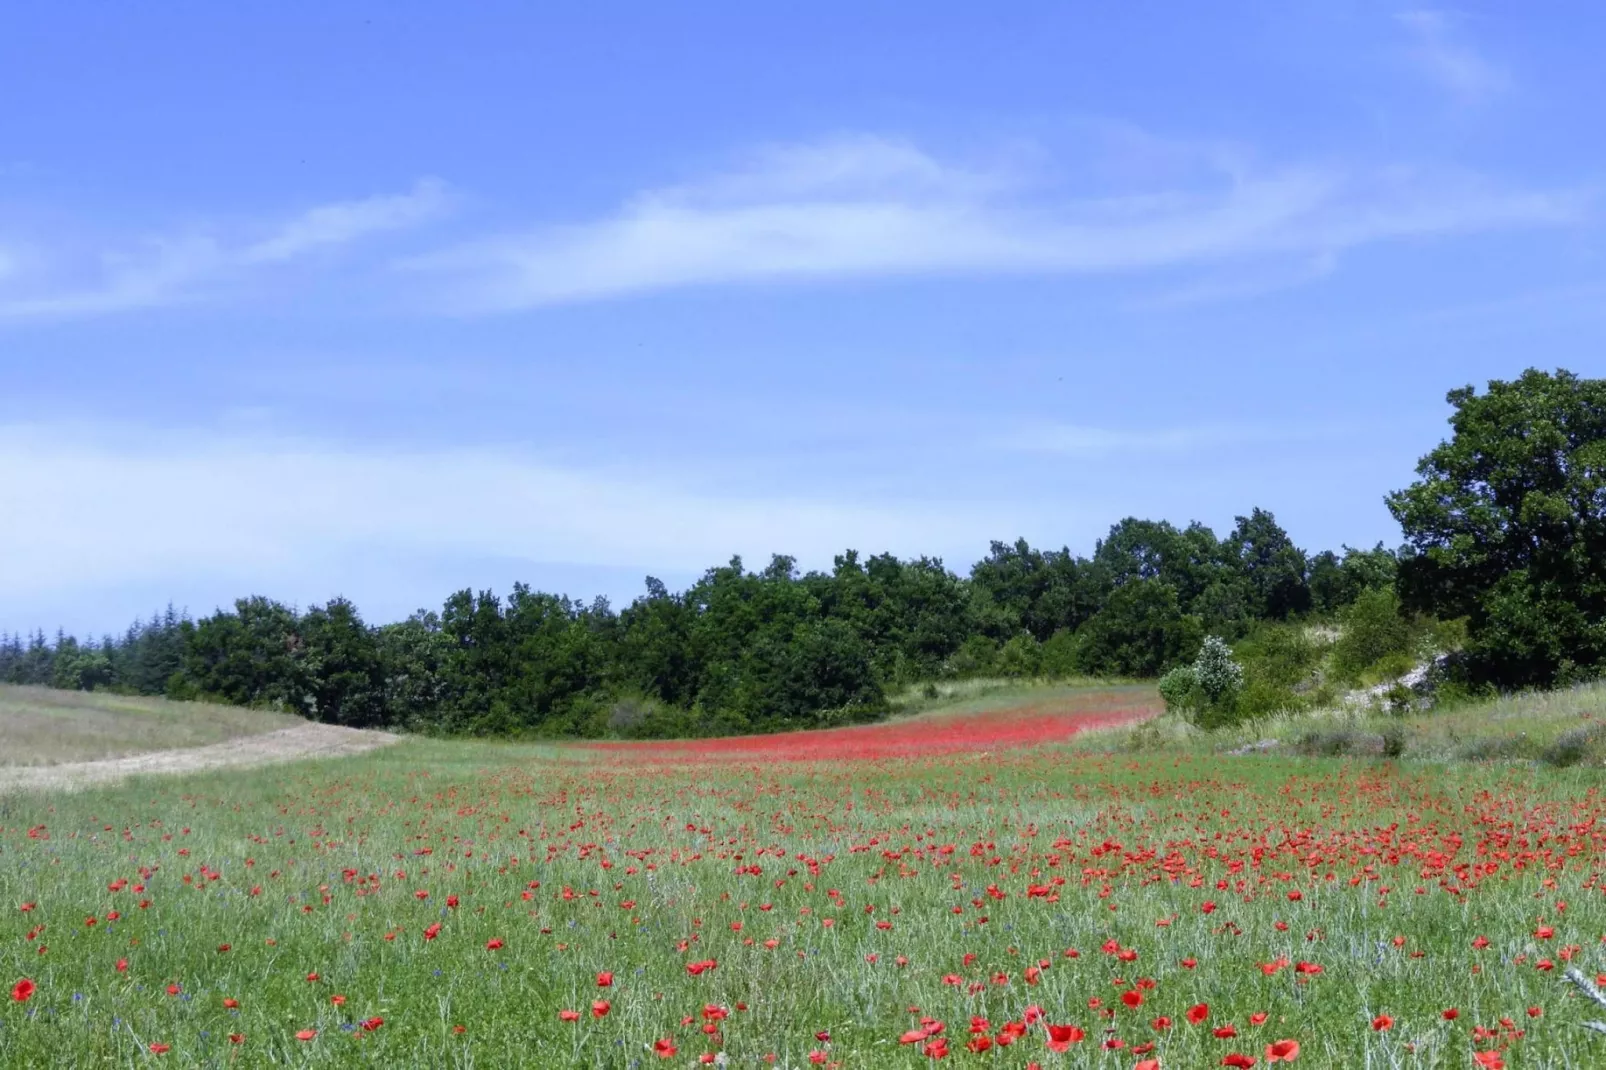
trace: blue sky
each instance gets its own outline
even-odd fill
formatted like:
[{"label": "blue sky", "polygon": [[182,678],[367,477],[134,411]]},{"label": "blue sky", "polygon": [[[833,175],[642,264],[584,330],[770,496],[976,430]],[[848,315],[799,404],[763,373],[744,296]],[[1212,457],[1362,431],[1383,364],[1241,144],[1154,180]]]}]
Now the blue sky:
[{"label": "blue sky", "polygon": [[779,550],[821,567],[840,549],[938,555],[962,572],[998,537],[1085,551],[1125,514],[1227,527],[1260,504],[1309,549],[1399,539],[1381,500],[1444,433],[1446,389],[1539,366],[1602,374],[1606,281],[1601,213],[1606,18],[1596,4],[1484,4],[1438,9],[1334,0],[1275,4],[971,4],[635,5],[32,5],[8,11],[0,52],[0,629],[111,630],[171,599],[199,614],[253,591],[305,605],[344,593],[373,620],[395,619],[460,587],[533,586],[627,602],[650,572],[677,587],[737,551],[757,565]]}]

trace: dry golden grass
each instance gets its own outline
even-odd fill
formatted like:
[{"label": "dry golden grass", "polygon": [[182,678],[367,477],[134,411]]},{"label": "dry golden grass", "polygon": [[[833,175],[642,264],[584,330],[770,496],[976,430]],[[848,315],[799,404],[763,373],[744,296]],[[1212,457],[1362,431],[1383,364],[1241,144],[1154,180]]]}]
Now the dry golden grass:
[{"label": "dry golden grass", "polygon": [[165,750],[215,744],[305,724],[302,718],[268,711],[161,699],[0,685],[0,766],[33,766],[108,759]]}]

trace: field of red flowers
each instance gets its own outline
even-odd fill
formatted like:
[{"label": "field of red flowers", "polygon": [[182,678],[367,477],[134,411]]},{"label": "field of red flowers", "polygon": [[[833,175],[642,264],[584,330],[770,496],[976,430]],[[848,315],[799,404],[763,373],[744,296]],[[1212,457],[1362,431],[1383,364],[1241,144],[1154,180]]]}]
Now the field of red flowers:
[{"label": "field of red flowers", "polygon": [[[1021,1067],[1595,1067],[1606,1065],[1606,1039],[1579,1027],[1595,1009],[1561,979],[1569,968],[1606,973],[1606,802],[1597,773],[1511,765],[1397,766],[1382,763],[1074,754],[1061,744],[1075,716],[1039,710],[759,741],[601,749],[411,742],[353,759],[0,800],[0,943],[7,995],[0,1007],[0,1065],[637,1066]],[[1128,715],[1131,695],[1088,693],[1079,706],[1089,722]]]}]

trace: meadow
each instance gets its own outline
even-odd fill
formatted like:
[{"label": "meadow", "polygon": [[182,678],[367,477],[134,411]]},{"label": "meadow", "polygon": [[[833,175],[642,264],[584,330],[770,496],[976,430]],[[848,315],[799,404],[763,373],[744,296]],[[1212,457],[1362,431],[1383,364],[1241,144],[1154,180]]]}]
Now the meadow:
[{"label": "meadow", "polygon": [[1606,1040],[1580,1026],[1602,1014],[1562,979],[1567,968],[1606,972],[1606,803],[1596,762],[1559,768],[1508,754],[1486,761],[1225,754],[1187,733],[1132,728],[1160,710],[1151,687],[1083,688],[944,698],[932,713],[883,725],[748,739],[622,745],[481,743],[413,740],[355,757],[0,798],[1,1065],[542,1067],[733,1066],[917,1067],[937,1062],[996,1067],[1591,1067],[1606,1064]]},{"label": "meadow", "polygon": [[34,686],[0,685],[0,739],[5,742],[0,765],[51,765],[65,762],[103,760],[173,748],[196,747],[249,737],[307,723],[300,718],[270,711],[199,702],[172,702],[161,698],[61,690]]}]

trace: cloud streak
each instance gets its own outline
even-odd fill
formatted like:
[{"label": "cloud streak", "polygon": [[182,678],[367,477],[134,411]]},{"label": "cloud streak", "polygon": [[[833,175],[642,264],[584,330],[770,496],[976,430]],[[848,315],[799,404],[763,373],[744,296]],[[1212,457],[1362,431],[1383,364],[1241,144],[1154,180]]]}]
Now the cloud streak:
[{"label": "cloud streak", "polygon": [[1583,214],[1586,199],[1572,191],[1512,191],[1461,173],[1405,168],[1362,170],[1319,165],[1215,171],[1192,182],[1135,196],[1075,196],[1027,187],[1010,176],[952,165],[903,143],[863,137],[769,151],[740,168],[694,183],[641,193],[609,217],[478,242],[405,263],[437,281],[452,308],[468,312],[505,311],[689,287],[922,275],[1137,273],[1267,257],[1332,256],[1348,248],[1393,240],[1567,223]]},{"label": "cloud streak", "polygon": [[[27,520],[0,526],[0,600],[203,574],[251,577],[305,571],[310,563],[346,554],[413,553],[442,558],[471,555],[603,566],[638,560],[666,570],[698,571],[738,551],[757,559],[779,549],[822,564],[847,545],[917,554],[945,546],[983,545],[991,533],[1025,519],[980,502],[833,498],[714,489],[679,482],[658,471],[571,467],[514,450],[371,450],[270,436],[157,433],[142,428],[113,432],[60,424],[0,427],[0,515]],[[172,502],[205,502],[174,524]]]},{"label": "cloud streak", "polygon": [[1085,425],[1042,422],[1023,426],[997,438],[993,444],[997,448],[1014,452],[1044,454],[1087,459],[1114,455],[1147,456],[1184,453],[1245,444],[1305,441],[1331,437],[1340,433],[1339,429],[1307,427],[1295,430],[1273,427],[1223,424],[1143,429],[1116,429]]},{"label": "cloud streak", "polygon": [[1489,100],[1510,88],[1511,79],[1506,70],[1486,58],[1459,34],[1452,16],[1444,11],[1423,9],[1403,12],[1395,16],[1415,40],[1407,55],[1420,72],[1462,103],[1475,104]]},{"label": "cloud streak", "polygon": [[443,183],[425,179],[407,193],[323,205],[309,209],[273,227],[266,236],[253,240],[227,240],[208,230],[155,237],[128,247],[104,251],[87,260],[75,261],[61,255],[38,254],[30,258],[0,253],[0,277],[0,319],[61,318],[100,315],[203,300],[225,286],[238,283],[251,273],[352,244],[375,235],[414,227],[440,214],[450,202]]}]

